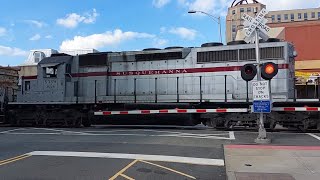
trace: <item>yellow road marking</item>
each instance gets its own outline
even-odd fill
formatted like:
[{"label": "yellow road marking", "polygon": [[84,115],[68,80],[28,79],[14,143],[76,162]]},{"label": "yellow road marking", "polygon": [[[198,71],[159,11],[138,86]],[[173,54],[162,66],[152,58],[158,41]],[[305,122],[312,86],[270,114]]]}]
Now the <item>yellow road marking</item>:
[{"label": "yellow road marking", "polygon": [[31,155],[24,154],[24,155],[17,156],[6,160],[4,160],[0,162],[0,166],[3,165],[14,162],[20,160],[24,159],[31,156]]},{"label": "yellow road marking", "polygon": [[124,174],[121,174],[119,175],[129,180],[135,180],[135,179],[128,176]]},{"label": "yellow road marking", "polygon": [[135,163],[139,161],[137,160],[135,160],[133,161],[121,170],[115,174],[115,175],[108,179],[110,180],[114,180],[115,179],[129,168],[135,164]]},{"label": "yellow road marking", "polygon": [[0,162],[1,163],[14,159],[28,155],[26,154],[21,154],[23,155],[16,156],[8,159],[2,160]]},{"label": "yellow road marking", "polygon": [[167,167],[152,163],[147,161],[141,160],[138,161],[141,162],[155,166],[165,169],[178,174],[188,177],[192,179],[196,179],[196,178],[190,175],[183,173]]}]

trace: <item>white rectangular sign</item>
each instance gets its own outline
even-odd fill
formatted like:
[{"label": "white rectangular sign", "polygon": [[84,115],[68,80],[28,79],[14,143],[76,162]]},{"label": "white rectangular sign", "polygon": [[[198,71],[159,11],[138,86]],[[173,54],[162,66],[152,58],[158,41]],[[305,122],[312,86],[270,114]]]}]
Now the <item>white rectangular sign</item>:
[{"label": "white rectangular sign", "polygon": [[270,100],[269,81],[254,81],[253,83],[252,81],[253,96],[253,100]]}]

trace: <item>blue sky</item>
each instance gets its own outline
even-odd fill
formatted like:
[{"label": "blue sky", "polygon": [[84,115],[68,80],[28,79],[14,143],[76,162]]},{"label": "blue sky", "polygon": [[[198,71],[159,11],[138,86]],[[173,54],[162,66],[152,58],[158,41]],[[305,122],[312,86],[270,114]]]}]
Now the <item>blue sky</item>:
[{"label": "blue sky", "polygon": [[[24,1],[18,0],[3,1],[0,10],[0,65],[4,66],[11,65],[18,65],[22,63],[26,60],[29,50],[50,48],[58,50],[64,49],[94,48],[100,51],[112,51],[139,50],[150,47],[154,47],[163,48],[169,46],[199,46],[204,42],[219,41],[219,28],[218,24],[208,17],[201,15],[192,15],[187,13],[188,9],[203,10],[213,15],[222,17],[222,31],[224,40],[225,22],[225,16],[227,9],[233,0],[89,0],[78,1],[66,0],[47,1],[35,0]],[[300,0],[277,0],[282,6],[275,6],[274,0],[260,0],[269,6],[271,10],[280,8],[287,9],[319,6],[318,0],[310,0],[306,3]]]}]

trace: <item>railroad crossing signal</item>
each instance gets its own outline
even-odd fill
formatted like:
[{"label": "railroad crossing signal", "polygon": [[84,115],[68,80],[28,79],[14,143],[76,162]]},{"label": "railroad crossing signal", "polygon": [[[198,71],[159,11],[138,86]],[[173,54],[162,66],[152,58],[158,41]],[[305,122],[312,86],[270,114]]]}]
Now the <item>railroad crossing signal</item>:
[{"label": "railroad crossing signal", "polygon": [[[262,78],[266,80],[270,80],[275,76],[277,75],[278,71],[278,65],[274,63],[270,62],[268,62],[263,64],[262,64],[260,68],[261,76]],[[257,69],[256,65],[252,64],[246,64],[240,68],[241,74],[242,79],[246,81],[250,81],[254,79],[257,74]]]},{"label": "railroad crossing signal", "polygon": [[257,27],[260,30],[259,35],[261,37],[265,40],[269,39],[268,38],[268,35],[267,35],[271,28],[265,24],[269,21],[263,17],[268,14],[268,12],[267,10],[263,8],[257,15],[255,18],[252,17],[245,13],[242,15],[242,19],[245,20],[244,25],[245,34],[246,38],[244,39],[247,43],[251,42],[251,40],[254,36],[253,32],[254,32]]}]

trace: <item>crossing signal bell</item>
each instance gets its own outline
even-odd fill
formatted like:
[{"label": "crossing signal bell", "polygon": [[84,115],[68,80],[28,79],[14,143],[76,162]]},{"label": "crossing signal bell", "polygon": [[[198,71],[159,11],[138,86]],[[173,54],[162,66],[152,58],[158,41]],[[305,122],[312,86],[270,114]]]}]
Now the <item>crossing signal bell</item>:
[{"label": "crossing signal bell", "polygon": [[[266,80],[270,80],[275,76],[277,75],[278,71],[278,65],[274,63],[270,62],[262,64],[261,69],[261,77]],[[250,81],[254,79],[257,74],[257,69],[255,65],[253,64],[247,64],[243,66],[242,66],[240,70],[241,70],[241,77],[246,81]]]},{"label": "crossing signal bell", "polygon": [[257,70],[255,65],[251,64],[247,64],[241,67],[241,75],[242,79],[246,80],[244,81],[249,81],[253,80],[257,73]]},{"label": "crossing signal bell", "polygon": [[277,75],[278,71],[278,65],[274,63],[270,62],[263,64],[261,68],[261,77],[266,80],[270,80],[275,76]]}]

